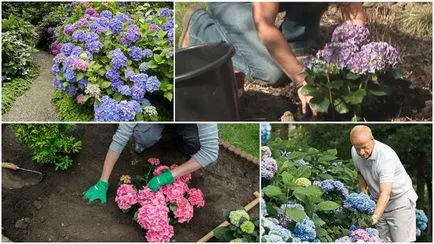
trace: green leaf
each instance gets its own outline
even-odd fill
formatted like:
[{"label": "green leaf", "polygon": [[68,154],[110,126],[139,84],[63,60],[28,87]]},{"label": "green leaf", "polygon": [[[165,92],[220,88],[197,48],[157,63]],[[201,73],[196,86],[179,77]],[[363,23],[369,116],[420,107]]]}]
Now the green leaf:
[{"label": "green leaf", "polygon": [[337,154],[337,149],[329,149],[324,152],[324,153],[329,155],[336,156]]},{"label": "green leaf", "polygon": [[88,95],[84,95],[83,98],[83,102],[85,102],[91,97]]},{"label": "green leaf", "polygon": [[277,197],[283,195],[283,194],[282,190],[278,187],[273,185],[270,185],[262,189],[263,192],[266,196],[271,197]]},{"label": "green leaf", "polygon": [[389,95],[386,91],[379,89],[368,89],[367,91],[371,94],[377,96],[384,96]]},{"label": "green leaf", "polygon": [[103,83],[102,81],[101,87],[104,89],[108,88],[109,86],[110,88],[111,82],[105,81]]},{"label": "green leaf", "polygon": [[302,87],[301,92],[302,95],[307,96],[311,96],[315,97],[321,94],[321,88],[319,88],[315,86],[309,85],[305,85],[307,86]]},{"label": "green leaf", "polygon": [[297,222],[299,222],[305,219],[307,215],[306,214],[304,211],[304,210],[296,208],[287,208],[285,212],[288,217]]},{"label": "green leaf", "polygon": [[325,97],[313,97],[310,102],[311,107],[316,111],[318,112],[327,113],[330,103],[329,99]]},{"label": "green leaf", "polygon": [[335,80],[331,81],[332,82],[326,84],[326,87],[328,87],[332,89],[337,89],[341,88],[344,84],[344,81],[342,80]]},{"label": "green leaf", "polygon": [[76,80],[79,81],[83,79],[85,75],[85,74],[80,72],[80,73],[77,74]]},{"label": "green leaf", "polygon": [[322,225],[326,224],[326,222],[320,218],[317,214],[313,214],[312,219],[312,220],[315,224],[317,226],[324,226]]},{"label": "green leaf", "polygon": [[219,227],[215,229],[214,228],[213,233],[214,235],[217,239],[228,242],[232,240],[233,238],[233,232],[228,229],[228,228],[223,227]]},{"label": "green leaf", "polygon": [[348,94],[343,97],[346,102],[351,104],[358,105],[356,104],[361,104],[366,94],[366,91],[363,89],[359,89],[355,91]]},{"label": "green leaf", "polygon": [[331,161],[336,159],[338,157],[331,155],[324,155],[318,158],[319,163],[320,162],[326,162]]},{"label": "green leaf", "polygon": [[347,73],[345,77],[347,79],[352,80],[356,80],[360,78],[360,75],[352,73]]},{"label": "green leaf", "polygon": [[97,73],[102,76],[104,76],[106,72],[104,69],[98,69]]},{"label": "green leaf", "polygon": [[173,96],[172,92],[166,92],[165,91],[164,96],[167,100],[172,101],[173,97]]},{"label": "green leaf", "polygon": [[350,108],[348,106],[343,100],[344,99],[339,98],[335,98],[334,102],[333,100],[335,111],[338,112],[340,114],[344,114],[350,112]]},{"label": "green leaf", "polygon": [[319,210],[324,211],[329,211],[334,210],[340,207],[341,206],[337,203],[332,201],[326,201],[319,203],[317,206]]}]

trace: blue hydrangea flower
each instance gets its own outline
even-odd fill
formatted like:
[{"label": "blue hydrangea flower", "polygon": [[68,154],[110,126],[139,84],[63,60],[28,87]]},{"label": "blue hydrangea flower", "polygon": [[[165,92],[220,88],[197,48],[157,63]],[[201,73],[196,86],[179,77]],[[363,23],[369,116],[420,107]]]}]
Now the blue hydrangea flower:
[{"label": "blue hydrangea flower", "polygon": [[143,99],[146,92],[145,87],[145,85],[146,84],[137,82],[131,88],[131,95],[132,99],[139,101],[141,101]]},{"label": "blue hydrangea flower", "polygon": [[349,194],[349,192],[347,188],[341,181],[335,180],[326,180],[316,183],[325,193],[330,192],[335,190],[339,191],[344,198],[347,198]]},{"label": "blue hydrangea flower", "polygon": [[115,69],[111,68],[113,69],[108,70],[105,75],[106,77],[109,81],[113,82],[120,79],[120,74],[119,70]]},{"label": "blue hydrangea flower", "polygon": [[316,239],[316,231],[315,227],[314,222],[307,217],[301,222],[297,223],[294,229],[293,233],[294,237],[299,238],[303,241],[312,241]]},{"label": "blue hydrangea flower", "polygon": [[85,42],[91,42],[98,41],[99,39],[99,38],[98,34],[91,32],[85,32],[85,34],[84,38]]},{"label": "blue hydrangea flower", "polygon": [[114,35],[117,35],[122,32],[123,28],[122,22],[121,21],[117,19],[113,19],[110,23],[109,25],[109,29],[111,30]]},{"label": "blue hydrangea flower", "polygon": [[74,71],[71,69],[67,69],[64,73],[64,78],[69,82],[74,82],[76,77],[76,75],[75,71]]},{"label": "blue hydrangea flower", "polygon": [[62,52],[65,56],[69,56],[70,55],[72,51],[75,46],[74,44],[70,43],[66,43],[62,45],[61,50],[61,54]]},{"label": "blue hydrangea flower", "polygon": [[173,29],[169,29],[171,30],[167,31],[167,36],[170,42],[173,43],[174,39],[174,33]]},{"label": "blue hydrangea flower", "polygon": [[271,228],[270,229],[268,235],[272,235],[281,236],[284,241],[286,241],[291,238],[292,238],[292,236],[291,232],[287,229],[279,225],[275,225]]},{"label": "blue hydrangea flower", "polygon": [[100,15],[101,16],[105,18],[110,18],[108,19],[112,18],[112,12],[108,10],[105,10],[101,12]]},{"label": "blue hydrangea flower", "polygon": [[81,79],[78,83],[78,87],[83,90],[87,87],[88,81],[88,79],[86,78]]},{"label": "blue hydrangea flower", "polygon": [[365,230],[369,235],[369,237],[379,237],[379,231],[377,229],[373,228],[366,228]]},{"label": "blue hydrangea flower", "polygon": [[86,42],[85,46],[87,50],[91,53],[98,53],[101,49],[103,46],[103,44],[99,41],[89,41],[91,42]]},{"label": "blue hydrangea flower", "polygon": [[344,236],[344,237],[339,238],[334,241],[337,243],[352,243],[352,238],[348,236]]},{"label": "blue hydrangea flower", "polygon": [[79,47],[81,46],[76,46],[76,48],[75,46],[71,52],[71,56],[79,57],[82,52],[83,54],[83,48]]},{"label": "blue hydrangea flower", "polygon": [[52,67],[51,68],[51,74],[55,75],[56,74],[59,72],[60,72],[60,64],[58,63],[54,63]]},{"label": "blue hydrangea flower", "polygon": [[126,67],[128,63],[127,57],[125,56],[119,48],[116,49],[111,51],[110,51],[109,55],[112,59],[111,63],[114,69],[119,69],[122,67]]},{"label": "blue hydrangea flower", "polygon": [[147,63],[144,62],[140,64],[139,69],[142,73],[146,73],[147,72],[149,68],[148,69]]},{"label": "blue hydrangea flower", "polygon": [[268,214],[266,207],[266,203],[264,199],[261,196],[260,203],[260,211],[262,215],[263,216],[267,216]]},{"label": "blue hydrangea flower", "polygon": [[71,97],[72,96],[76,95],[76,91],[77,91],[75,86],[71,85],[69,85],[67,89],[68,89],[68,93]]},{"label": "blue hydrangea flower", "polygon": [[143,57],[143,52],[141,48],[135,46],[131,46],[129,52],[129,56],[130,56],[132,60],[137,61],[141,61]]},{"label": "blue hydrangea flower", "polygon": [[79,42],[85,41],[86,33],[82,30],[76,30],[72,35],[72,39]]},{"label": "blue hydrangea flower", "polygon": [[117,105],[119,116],[119,120],[122,121],[130,121],[134,119],[137,113],[141,111],[141,107],[139,103],[137,101],[131,100],[133,101],[122,101]]},{"label": "blue hydrangea flower", "polygon": [[136,74],[130,77],[130,80],[134,83],[143,84],[143,87],[146,83],[148,78],[148,75],[141,73],[137,74]]},{"label": "blue hydrangea flower", "polygon": [[289,209],[294,208],[299,209],[304,211],[304,207],[300,204],[298,204],[293,201],[290,201],[286,204],[282,204],[278,210],[278,214],[281,225],[286,226],[292,221],[290,217],[286,215],[286,210]]},{"label": "blue hydrangea flower", "polygon": [[129,25],[126,31],[122,37],[121,40],[121,44],[124,45],[130,45],[137,41],[140,37],[139,32],[139,30],[137,26],[133,24]]},{"label": "blue hydrangea flower", "polygon": [[127,14],[121,13],[120,13],[116,15],[115,18],[117,20],[123,23],[130,22],[131,19],[129,18]]},{"label": "blue hydrangea flower", "polygon": [[58,89],[62,89],[60,90],[64,91],[64,88],[62,83],[55,77],[54,76],[52,82],[54,87]]},{"label": "blue hydrangea flower", "polygon": [[166,18],[171,16],[172,12],[169,8],[161,8],[160,11],[160,16],[166,17]]},{"label": "blue hydrangea flower", "polygon": [[162,28],[164,31],[168,31],[173,30],[174,26],[174,22],[175,21],[171,20],[169,21],[164,24],[163,24]]},{"label": "blue hydrangea flower", "polygon": [[149,76],[147,80],[145,85],[147,93],[148,92],[153,92],[158,91],[161,84],[161,83],[156,76]]},{"label": "blue hydrangea flower", "polygon": [[416,209],[416,223],[417,227],[420,231],[424,231],[427,227],[428,223],[428,218],[423,210],[419,209]]},{"label": "blue hydrangea flower", "polygon": [[152,58],[153,57],[153,53],[151,49],[144,49],[143,51],[143,55],[147,58]]},{"label": "blue hydrangea flower", "polygon": [[281,236],[273,235],[266,235],[262,236],[263,240],[267,243],[280,243],[285,242]]},{"label": "blue hydrangea flower", "polygon": [[119,87],[117,88],[119,89],[117,89],[119,93],[121,93],[123,95],[127,96],[131,96],[131,90],[129,86],[127,85],[123,85]]},{"label": "blue hydrangea flower", "polygon": [[362,193],[351,193],[348,197],[344,202],[344,208],[345,208],[352,211],[356,210],[357,211],[370,214],[374,211],[376,205],[374,201],[368,196]]},{"label": "blue hydrangea flower", "polygon": [[272,126],[268,123],[261,123],[261,141],[262,145],[266,145],[270,137],[271,127]]},{"label": "blue hydrangea flower", "polygon": [[127,80],[131,80],[131,78],[135,75],[137,74],[133,73],[135,72],[131,70],[127,70],[126,72],[125,70],[125,77]]},{"label": "blue hydrangea flower", "polygon": [[117,104],[115,100],[110,98],[107,96],[103,96],[101,99],[101,103],[99,104],[95,103],[94,106],[94,112],[95,120],[98,121],[120,121],[120,118],[117,107]]}]

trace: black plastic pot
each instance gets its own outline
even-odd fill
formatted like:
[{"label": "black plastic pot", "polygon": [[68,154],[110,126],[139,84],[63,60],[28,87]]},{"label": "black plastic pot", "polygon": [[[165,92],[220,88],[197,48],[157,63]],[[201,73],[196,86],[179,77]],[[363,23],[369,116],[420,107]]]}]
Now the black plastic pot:
[{"label": "black plastic pot", "polygon": [[232,121],[239,120],[237,89],[237,84],[231,59],[235,52],[234,48],[231,44],[223,43],[211,43],[187,48],[176,51],[175,62],[175,117],[176,121]]}]

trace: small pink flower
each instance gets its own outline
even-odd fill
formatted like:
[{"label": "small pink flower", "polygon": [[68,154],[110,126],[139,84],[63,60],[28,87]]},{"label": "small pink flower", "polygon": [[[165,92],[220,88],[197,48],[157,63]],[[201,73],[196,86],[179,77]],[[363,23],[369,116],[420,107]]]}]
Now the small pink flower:
[{"label": "small pink flower", "polygon": [[81,59],[75,59],[72,64],[73,69],[81,71],[86,71],[88,67],[88,63],[85,61]]},{"label": "small pink flower", "polygon": [[202,207],[206,204],[205,203],[202,191],[199,189],[194,188],[190,188],[188,193],[189,193],[188,201],[194,206],[198,207]]},{"label": "small pink flower", "polygon": [[170,166],[170,169],[174,169],[174,168],[178,167],[177,163],[176,162]]},{"label": "small pink flower", "polygon": [[160,160],[157,158],[150,158],[146,161],[151,165],[156,166],[160,165]]},{"label": "small pink flower", "polygon": [[137,203],[137,194],[135,190],[132,185],[128,184],[123,184],[118,187],[116,196],[115,201],[120,209],[125,210],[129,209],[131,206]]},{"label": "small pink flower", "polygon": [[188,188],[188,186],[184,182],[176,180],[173,184],[165,185],[160,188],[160,191],[164,194],[166,198],[166,202],[173,203],[177,202],[179,199],[183,199],[184,198],[184,194]]},{"label": "small pink flower", "polygon": [[85,104],[84,103],[84,99],[83,101],[84,98],[84,95],[83,94],[79,94],[76,98],[77,103],[81,105]]},{"label": "small pink flower", "polygon": [[169,216],[168,218],[169,209],[166,204],[164,196],[161,192],[151,192],[150,189],[145,187],[139,193],[141,196],[140,202],[141,206],[138,211],[137,220],[138,224],[144,229],[158,232],[163,231],[165,226],[169,225]]},{"label": "small pink flower", "polygon": [[174,234],[174,229],[172,225],[166,225],[168,226],[164,226],[163,231],[148,231],[146,234],[146,238],[148,242],[169,242],[172,237]]},{"label": "small pink flower", "polygon": [[350,233],[350,237],[351,237],[353,241],[360,241],[358,240],[368,241],[369,239],[369,234],[363,229],[359,229],[355,230]]},{"label": "small pink flower", "polygon": [[177,202],[177,208],[174,212],[174,215],[177,219],[179,223],[189,222],[192,219],[193,215],[193,206],[189,203],[187,199],[183,198]]},{"label": "small pink flower", "polygon": [[162,165],[160,166],[156,169],[153,171],[153,175],[156,176],[161,174],[166,170],[170,170],[170,168],[169,167],[165,165]]},{"label": "small pink flower", "polygon": [[[184,183],[188,183],[191,179],[192,177],[191,173],[189,173],[187,174],[182,176],[178,178],[180,180],[184,182]],[[170,169],[174,169],[174,168],[178,167],[177,163],[176,162],[170,166]]]}]

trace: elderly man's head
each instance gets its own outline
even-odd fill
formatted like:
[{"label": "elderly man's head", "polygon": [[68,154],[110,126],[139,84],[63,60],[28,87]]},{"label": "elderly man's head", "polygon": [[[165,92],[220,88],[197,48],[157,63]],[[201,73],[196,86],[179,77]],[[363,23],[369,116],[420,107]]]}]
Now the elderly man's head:
[{"label": "elderly man's head", "polygon": [[371,155],[373,150],[374,144],[374,138],[370,129],[370,128],[364,125],[357,125],[351,130],[350,135],[350,139],[351,143],[355,148],[358,155],[365,159],[368,159]]}]

